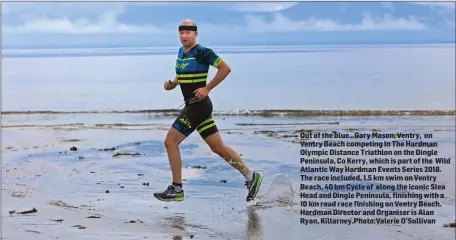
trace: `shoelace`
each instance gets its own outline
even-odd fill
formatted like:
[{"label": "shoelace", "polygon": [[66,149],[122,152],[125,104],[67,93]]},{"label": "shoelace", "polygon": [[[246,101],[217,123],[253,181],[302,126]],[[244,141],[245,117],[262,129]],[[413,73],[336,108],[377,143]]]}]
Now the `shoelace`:
[{"label": "shoelace", "polygon": [[170,185],[169,185],[167,189],[164,193],[166,194],[167,193],[174,192],[175,191],[173,187]]}]

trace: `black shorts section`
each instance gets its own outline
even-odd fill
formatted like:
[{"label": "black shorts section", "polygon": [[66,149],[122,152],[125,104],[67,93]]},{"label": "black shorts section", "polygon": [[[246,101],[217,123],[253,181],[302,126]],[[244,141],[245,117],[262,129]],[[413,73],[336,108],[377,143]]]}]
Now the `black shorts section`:
[{"label": "black shorts section", "polygon": [[212,117],[212,112],[213,108],[211,100],[207,96],[207,98],[200,102],[192,104],[186,105],[183,109],[179,115],[175,120],[172,126],[174,128],[183,134],[188,137],[196,129],[200,135],[203,139],[218,131],[217,127],[213,118]]},{"label": "black shorts section", "polygon": [[218,130],[215,122],[211,115],[209,118],[208,118],[200,124],[197,128],[197,130],[201,137],[204,139],[209,136],[217,132],[218,132]]}]

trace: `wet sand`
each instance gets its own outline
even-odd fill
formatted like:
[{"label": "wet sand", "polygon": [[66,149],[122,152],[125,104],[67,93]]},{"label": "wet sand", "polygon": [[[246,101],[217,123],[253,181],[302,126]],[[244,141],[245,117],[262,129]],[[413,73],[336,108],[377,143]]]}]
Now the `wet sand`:
[{"label": "wet sand", "polygon": [[[350,117],[332,116],[319,117],[275,116],[214,116],[225,142],[239,152],[251,168],[261,170],[266,176],[255,207],[245,203],[246,190],[243,177],[210,150],[196,133],[182,144],[184,188],[186,192],[186,200],[181,203],[167,203],[156,200],[152,193],[162,190],[169,184],[171,175],[163,142],[173,118],[145,113],[102,113],[97,114],[11,114],[2,116],[2,235],[3,239],[91,239],[300,239],[366,239],[376,235],[381,239],[430,239],[443,240],[456,238],[454,229],[442,225],[454,222],[455,190],[455,129],[455,116],[354,116]],[[438,176],[438,183],[446,186],[441,208],[435,210],[437,223],[433,225],[300,225],[299,187],[300,181],[300,135],[301,131],[380,132],[404,131],[419,133],[432,133],[439,144],[439,156],[451,157],[452,161]],[[293,203],[286,204],[270,200],[274,193],[268,191],[272,180],[277,174],[288,175],[293,185]],[[27,214],[19,214],[34,208],[38,211]]]}]

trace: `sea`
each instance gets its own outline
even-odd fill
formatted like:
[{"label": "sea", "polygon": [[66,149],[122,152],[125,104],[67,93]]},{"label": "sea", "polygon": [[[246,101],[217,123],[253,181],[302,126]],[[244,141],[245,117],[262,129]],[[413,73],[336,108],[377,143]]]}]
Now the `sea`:
[{"label": "sea", "polygon": [[[224,112],[247,113],[257,110],[273,109],[279,110],[455,110],[455,44],[427,44],[422,45],[403,45],[265,46],[217,46],[205,45],[213,50],[229,64],[232,70],[231,74],[208,94],[214,105],[214,113]],[[96,111],[138,111],[182,108],[183,100],[179,87],[172,91],[165,91],[163,87],[165,81],[174,78],[176,56],[179,46],[167,47],[76,48],[66,49],[2,49],[2,112],[53,111],[73,112]],[[208,82],[215,76],[217,69],[210,67]]]}]

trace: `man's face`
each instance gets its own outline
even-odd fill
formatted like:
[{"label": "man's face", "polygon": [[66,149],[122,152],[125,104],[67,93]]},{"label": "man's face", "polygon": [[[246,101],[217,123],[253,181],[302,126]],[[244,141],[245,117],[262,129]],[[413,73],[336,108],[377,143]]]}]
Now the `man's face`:
[{"label": "man's face", "polygon": [[192,45],[196,40],[197,34],[197,32],[188,30],[183,30],[179,32],[180,40],[183,46],[187,47]]}]

